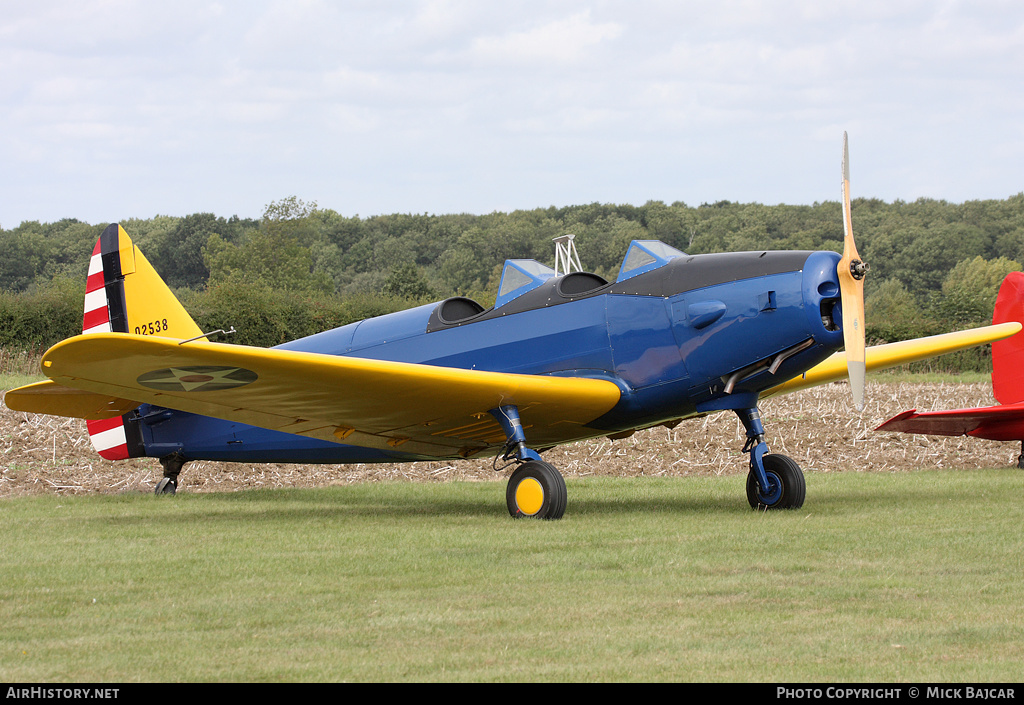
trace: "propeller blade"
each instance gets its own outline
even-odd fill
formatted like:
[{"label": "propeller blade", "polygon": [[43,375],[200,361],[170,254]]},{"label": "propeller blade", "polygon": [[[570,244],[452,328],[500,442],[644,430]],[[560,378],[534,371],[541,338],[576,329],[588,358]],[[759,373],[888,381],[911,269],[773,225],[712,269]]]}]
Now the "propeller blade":
[{"label": "propeller blade", "polygon": [[841,293],[843,329],[849,376],[855,405],[859,412],[864,409],[864,391],[866,371],[865,362],[865,346],[863,280],[868,268],[858,254],[853,236],[850,199],[850,183],[847,135],[844,131],[844,142],[842,168],[844,239],[844,252],[837,269]]}]

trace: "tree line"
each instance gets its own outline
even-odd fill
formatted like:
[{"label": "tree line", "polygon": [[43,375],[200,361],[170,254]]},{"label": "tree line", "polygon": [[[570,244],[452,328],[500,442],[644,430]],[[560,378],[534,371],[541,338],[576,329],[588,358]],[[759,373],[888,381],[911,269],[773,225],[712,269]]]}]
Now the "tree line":
[{"label": "tree line", "polygon": [[[221,217],[211,213],[124,220],[121,224],[204,329],[236,327],[239,343],[268,346],[355,320],[454,295],[471,296],[486,306],[493,303],[505,258],[533,258],[550,265],[554,257],[553,237],[572,232],[585,269],[613,280],[631,239],[657,239],[690,254],[773,249],[842,250],[843,234],[839,201],[799,205],[720,202],[698,206],[652,201],[640,206],[598,203],[485,214],[391,214],[366,217],[347,216],[293,196],[270,203],[260,218]],[[872,342],[888,342],[989,323],[998,286],[1008,271],[1021,270],[1024,259],[1024,195],[956,204],[924,198],[911,202],[856,198],[851,205],[859,252],[871,268],[866,284],[867,332]],[[0,346],[45,347],[79,331],[88,258],[106,223],[90,224],[67,218],[50,224],[30,221],[0,232]],[[985,356],[977,355],[956,364],[975,366]]]}]

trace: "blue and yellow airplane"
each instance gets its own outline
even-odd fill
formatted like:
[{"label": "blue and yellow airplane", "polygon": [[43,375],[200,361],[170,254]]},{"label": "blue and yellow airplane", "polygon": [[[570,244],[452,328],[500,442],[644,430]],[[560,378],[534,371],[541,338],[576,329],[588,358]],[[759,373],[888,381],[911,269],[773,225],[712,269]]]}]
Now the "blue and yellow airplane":
[{"label": "blue and yellow airplane", "polygon": [[856,252],[850,218],[848,154],[844,137],[843,176],[844,252],[768,251],[689,255],[658,241],[632,241],[614,282],[580,270],[561,275],[535,260],[507,260],[494,307],[488,309],[462,296],[358,322],[266,350],[209,341],[119,224],[110,225],[99,238],[89,271],[83,332],[48,349],[41,363],[48,380],[9,391],[4,399],[11,409],[87,419],[93,444],[105,458],[157,457],[165,470],[156,492],[174,493],[182,467],[191,460],[341,464],[492,457],[514,467],[506,489],[509,514],[557,520],[568,503],[564,480],[540,455],[554,446],[597,436],[624,437],[637,430],[721,411],[734,411],[746,429],[749,464],[747,499],[757,509],[798,508],[806,495],[804,475],[793,459],[769,452],[758,408],[760,398],[850,376],[857,406],[862,406],[865,370],[888,367],[1003,338],[1021,330],[1017,322],[865,350],[863,312],[864,265]]}]

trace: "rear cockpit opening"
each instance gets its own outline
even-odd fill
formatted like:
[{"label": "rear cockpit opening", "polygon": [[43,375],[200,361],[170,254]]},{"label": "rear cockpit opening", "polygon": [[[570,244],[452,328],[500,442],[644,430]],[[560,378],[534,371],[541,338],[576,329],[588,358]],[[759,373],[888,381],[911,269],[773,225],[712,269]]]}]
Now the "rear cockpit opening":
[{"label": "rear cockpit opening", "polygon": [[573,272],[566,275],[559,280],[557,287],[558,294],[564,297],[571,297],[587,293],[607,285],[609,283],[604,278],[596,274],[585,272]]}]

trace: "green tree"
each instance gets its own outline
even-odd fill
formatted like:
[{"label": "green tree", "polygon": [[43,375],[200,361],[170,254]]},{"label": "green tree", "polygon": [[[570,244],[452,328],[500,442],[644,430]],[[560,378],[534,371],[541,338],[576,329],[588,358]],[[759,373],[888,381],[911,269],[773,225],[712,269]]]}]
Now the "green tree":
[{"label": "green tree", "polygon": [[280,200],[272,202],[265,207],[261,223],[261,229],[266,231],[273,240],[293,240],[302,246],[308,247],[317,239],[318,225],[320,221],[316,202],[305,202],[295,196],[291,196]]},{"label": "green tree", "polygon": [[28,288],[35,278],[42,270],[47,257],[45,236],[41,224],[36,221],[23,223],[14,230],[0,232],[0,252],[4,253],[0,260],[0,290],[23,291]]},{"label": "green tree", "polygon": [[402,297],[408,299],[419,299],[432,298],[436,295],[422,276],[418,268],[413,263],[407,263],[394,268],[383,286],[383,294]]},{"label": "green tree", "polygon": [[986,260],[979,256],[973,259],[960,261],[949,273],[942,285],[941,295],[936,304],[936,308],[940,315],[954,327],[966,325],[983,325],[991,321],[995,303],[999,289],[1005,276],[1012,271],[1022,271],[1021,263],[1005,258]]},{"label": "green tree", "polygon": [[879,284],[865,302],[865,313],[866,335],[872,342],[894,342],[938,333],[940,327],[937,321],[926,315],[918,301],[901,282],[895,279],[888,279]]},{"label": "green tree", "polygon": [[212,287],[233,278],[258,283],[272,290],[284,291],[333,292],[333,282],[327,274],[315,269],[311,247],[315,239],[315,204],[307,204],[292,197],[268,205],[259,228],[250,232],[248,237],[238,245],[227,241],[217,233],[210,234],[202,251],[204,264],[210,272],[209,283]]}]

